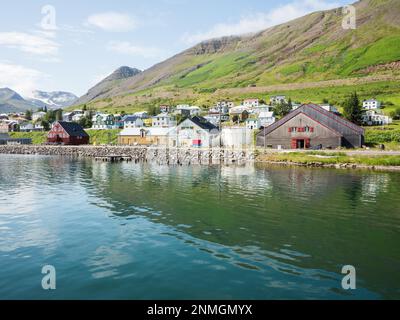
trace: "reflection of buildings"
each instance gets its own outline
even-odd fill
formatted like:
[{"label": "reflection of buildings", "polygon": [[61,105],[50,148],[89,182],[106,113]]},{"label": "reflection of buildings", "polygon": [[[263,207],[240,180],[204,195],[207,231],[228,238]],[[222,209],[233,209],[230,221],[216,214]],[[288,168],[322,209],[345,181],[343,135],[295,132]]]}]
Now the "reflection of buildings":
[{"label": "reflection of buildings", "polygon": [[[253,168],[249,167],[191,166],[173,167],[126,163],[111,166],[106,164],[93,163],[93,167],[101,167],[104,174],[100,179],[93,173],[93,187],[88,192],[95,192],[98,206],[102,206],[120,219],[127,218],[125,230],[134,230],[128,219],[142,218],[152,226],[158,225],[168,236],[183,242],[188,251],[192,247],[205,249],[206,254],[212,256],[224,251],[227,261],[235,261],[238,252],[246,252],[245,260],[247,265],[261,265],[263,271],[279,262],[301,270],[319,270],[335,274],[339,273],[337,266],[349,260],[363,267],[365,288],[382,287],[383,282],[392,293],[394,288],[389,279],[394,273],[379,278],[379,287],[375,276],[377,270],[391,270],[387,260],[398,258],[392,246],[381,246],[376,239],[387,239],[396,244],[397,235],[382,227],[382,211],[388,204],[383,201],[365,204],[363,192],[374,195],[374,186],[383,186],[382,190],[388,190],[399,191],[399,184],[390,180],[391,174],[376,174],[390,178],[367,178],[371,174],[365,172],[273,166],[258,164]],[[389,220],[394,219],[396,212],[392,210],[386,213]],[[387,259],[376,259],[383,252]],[[133,240],[133,235],[126,240]]]},{"label": "reflection of buildings", "polygon": [[381,193],[387,192],[388,187],[390,180],[390,175],[383,173],[378,174],[370,173],[370,174],[362,176],[361,185],[362,183],[362,200],[366,202],[371,202],[369,201],[375,202],[378,195]]}]

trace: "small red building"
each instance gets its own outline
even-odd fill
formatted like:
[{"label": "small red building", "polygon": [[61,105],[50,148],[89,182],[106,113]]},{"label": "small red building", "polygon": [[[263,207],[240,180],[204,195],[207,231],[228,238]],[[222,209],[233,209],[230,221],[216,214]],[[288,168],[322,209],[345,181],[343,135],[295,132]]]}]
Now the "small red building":
[{"label": "small red building", "polygon": [[47,142],[50,143],[55,144],[72,145],[76,145],[89,144],[89,135],[85,131],[82,126],[76,123],[68,122],[64,122],[60,121],[55,123],[52,128],[48,134]]}]

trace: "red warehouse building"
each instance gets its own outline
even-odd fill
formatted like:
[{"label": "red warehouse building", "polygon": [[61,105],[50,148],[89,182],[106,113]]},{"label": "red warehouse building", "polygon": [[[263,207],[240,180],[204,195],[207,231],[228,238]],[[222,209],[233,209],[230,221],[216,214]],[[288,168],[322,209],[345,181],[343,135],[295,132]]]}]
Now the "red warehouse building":
[{"label": "red warehouse building", "polygon": [[82,126],[76,123],[69,122],[65,122],[59,121],[61,122],[56,122],[53,126],[51,130],[48,134],[47,141],[49,143],[55,144],[74,145],[78,145],[89,144],[89,135],[85,131]]},{"label": "red warehouse building", "polygon": [[317,105],[312,104],[302,105],[302,106],[273,124],[263,129],[257,136],[257,146],[269,148],[279,148],[279,146],[284,149],[306,149],[319,147],[324,148],[336,148],[340,147],[353,148],[358,148],[362,146],[364,142],[364,129],[353,123],[333,113],[328,111]]}]

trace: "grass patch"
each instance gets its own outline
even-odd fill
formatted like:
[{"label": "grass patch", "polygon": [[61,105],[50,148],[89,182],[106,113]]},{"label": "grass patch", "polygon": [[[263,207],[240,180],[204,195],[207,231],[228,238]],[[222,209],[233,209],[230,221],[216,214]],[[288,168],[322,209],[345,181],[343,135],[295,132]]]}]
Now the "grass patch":
[{"label": "grass patch", "polygon": [[22,139],[30,139],[32,140],[32,144],[44,144],[47,140],[47,132],[10,132],[9,134],[11,138]]},{"label": "grass patch", "polygon": [[400,156],[396,155],[379,155],[375,156],[367,155],[363,155],[349,156],[344,153],[325,153],[321,152],[318,154],[311,152],[303,153],[297,152],[291,153],[282,153],[264,154],[259,156],[257,160],[275,162],[284,162],[302,164],[306,165],[317,164],[329,165],[330,164],[353,164],[373,166],[400,166]]},{"label": "grass patch", "polygon": [[[118,133],[119,134],[121,130],[116,129],[114,130],[89,130],[91,129],[85,131],[90,135],[90,143],[98,145],[105,144],[110,144],[114,145],[117,144]],[[47,132],[13,132],[9,134],[13,138],[25,138],[32,139],[32,144],[42,144],[46,143],[47,139]]]}]

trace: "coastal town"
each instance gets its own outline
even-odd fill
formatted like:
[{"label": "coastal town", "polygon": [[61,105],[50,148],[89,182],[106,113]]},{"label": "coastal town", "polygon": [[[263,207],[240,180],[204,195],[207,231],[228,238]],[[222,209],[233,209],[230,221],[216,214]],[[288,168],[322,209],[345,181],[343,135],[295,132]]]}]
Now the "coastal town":
[{"label": "coastal town", "polygon": [[[38,301],[123,301],[113,313],[126,306],[130,314],[139,319],[198,318],[204,320],[215,317],[264,319],[274,305],[279,313],[298,312],[297,301],[400,300],[400,92],[400,0],[284,0],[190,1],[170,0],[148,1],[12,1],[3,2],[0,23],[0,258],[0,302],[10,302],[10,312],[28,311],[31,315]],[[91,314],[108,306],[89,304]],[[296,302],[296,308],[284,308],[285,301]],[[17,301],[28,302],[28,308],[18,308]],[[330,308],[342,315],[344,308]],[[37,306],[43,315],[43,302]]]},{"label": "coastal town", "polygon": [[337,107],[328,103],[320,104],[293,102],[283,94],[270,97],[268,102],[261,99],[245,99],[238,105],[231,101],[219,101],[213,106],[207,109],[187,104],[174,106],[164,105],[157,106],[151,115],[149,111],[142,111],[129,114],[111,114],[88,109],[85,105],[83,109],[70,111],[42,109],[36,112],[0,114],[0,144],[32,144],[30,137],[18,138],[9,137],[14,132],[48,132],[45,144],[62,145],[71,145],[100,144],[89,137],[85,129],[103,131],[118,130],[116,144],[124,146],[164,146],[181,148],[210,148],[214,147],[235,148],[244,148],[259,147],[271,149],[310,149],[314,150],[344,148],[360,148],[364,146],[364,126],[381,126],[390,125],[394,120],[382,112],[382,102],[374,99],[363,100],[358,123],[351,122],[342,115]]}]

